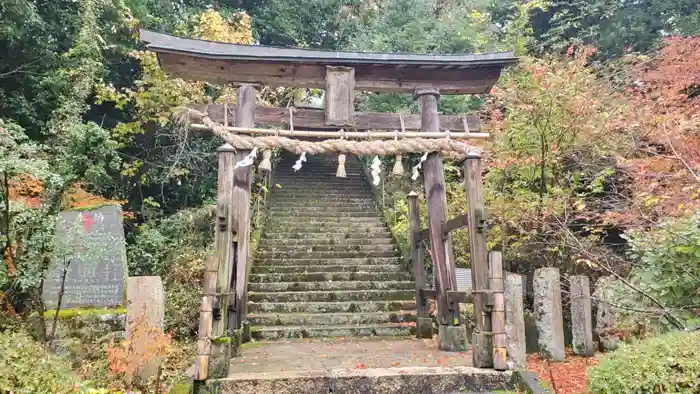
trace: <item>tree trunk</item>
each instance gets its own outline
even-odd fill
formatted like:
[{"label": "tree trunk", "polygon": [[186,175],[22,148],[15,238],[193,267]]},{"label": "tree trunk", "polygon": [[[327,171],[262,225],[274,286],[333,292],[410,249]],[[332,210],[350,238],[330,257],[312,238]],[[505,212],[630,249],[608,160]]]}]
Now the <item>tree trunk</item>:
[{"label": "tree trunk", "polygon": [[54,340],[56,331],[59,314],[65,290],[65,283],[67,275],[68,270],[71,262],[70,259],[64,264],[64,266],[61,278],[61,283],[59,291],[55,314],[53,319],[50,337],[48,339],[49,342]]}]

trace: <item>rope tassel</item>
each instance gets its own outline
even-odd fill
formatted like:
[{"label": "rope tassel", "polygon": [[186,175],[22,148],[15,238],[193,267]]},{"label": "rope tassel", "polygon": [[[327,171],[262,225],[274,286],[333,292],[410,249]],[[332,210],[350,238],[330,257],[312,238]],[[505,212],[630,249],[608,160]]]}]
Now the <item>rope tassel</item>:
[{"label": "rope tassel", "polygon": [[271,159],[272,155],[272,151],[270,150],[265,150],[263,153],[263,159],[260,164],[258,168],[262,171],[264,171],[268,172],[272,170]]},{"label": "rope tassel", "polygon": [[257,156],[258,148],[256,147],[252,149],[252,150],[244,159],[238,162],[234,165],[234,169],[251,166],[254,162]]},{"label": "rope tassel", "polygon": [[371,174],[373,178],[373,183],[375,186],[379,185],[380,181],[380,179],[379,175],[381,171],[381,160],[376,155],[370,167],[371,171]]},{"label": "rope tassel", "polygon": [[395,159],[395,163],[392,172],[392,174],[397,175],[403,175],[404,173],[404,169],[402,161],[402,156],[401,154],[397,154]]},{"label": "rope tassel", "polygon": [[337,177],[345,178],[347,176],[345,167],[346,155],[344,154],[339,154],[338,157],[338,166],[336,174],[336,178]]},{"label": "rope tassel", "polygon": [[416,180],[418,179],[419,175],[419,171],[422,167],[423,161],[424,163],[427,158],[429,152],[425,152],[422,156],[419,163],[413,167],[413,173],[411,179],[415,181]]},{"label": "rope tassel", "polygon": [[306,152],[302,152],[299,158],[292,167],[295,171],[296,172],[301,169],[303,161],[304,162],[306,162]]}]

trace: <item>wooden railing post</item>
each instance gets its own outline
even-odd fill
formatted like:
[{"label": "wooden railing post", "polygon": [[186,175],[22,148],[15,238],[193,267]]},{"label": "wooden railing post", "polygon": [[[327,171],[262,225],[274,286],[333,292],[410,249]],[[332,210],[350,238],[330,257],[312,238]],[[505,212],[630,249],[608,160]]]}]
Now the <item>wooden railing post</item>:
[{"label": "wooden railing post", "polygon": [[[447,219],[447,204],[444,175],[444,167],[442,157],[436,153],[430,153],[423,165],[424,171],[424,181],[428,212],[431,258],[434,268],[436,296],[440,329],[439,347],[443,350],[458,351],[463,350],[466,346],[466,329],[461,323],[458,303],[450,300],[447,295],[448,290],[457,290],[454,258],[451,254],[451,240],[449,235],[443,233],[443,224]],[[421,132],[439,132],[439,118],[437,110],[437,104],[439,93],[437,89],[424,89],[415,91],[414,96],[419,100],[421,116]]]},{"label": "wooden railing post", "polygon": [[474,151],[469,153],[465,163],[465,187],[468,209],[470,252],[470,258],[472,273],[472,283],[474,298],[474,307],[475,327],[472,336],[472,346],[474,366],[480,368],[489,368],[493,366],[491,327],[491,317],[487,306],[488,302],[488,290],[489,270],[487,260],[487,250],[485,224],[486,216],[482,186],[481,163],[481,154]]},{"label": "wooden railing post", "polygon": [[489,260],[490,277],[489,280],[489,288],[493,295],[493,306],[491,316],[492,327],[493,359],[494,369],[499,370],[507,370],[507,354],[505,324],[505,310],[504,287],[502,256],[501,252],[497,251],[493,251],[488,254]]},{"label": "wooden railing post", "polygon": [[[252,166],[238,168],[234,170],[233,197],[235,220],[234,230],[236,237],[236,258],[235,277],[232,281],[235,288],[235,323],[230,328],[235,341],[241,341],[241,333],[233,331],[239,329],[247,318],[247,274],[250,257],[250,245],[251,223],[250,207],[252,176]],[[237,90],[237,99],[235,125],[239,127],[253,127],[257,90],[251,85],[242,85]],[[237,150],[236,159],[241,160],[251,153],[247,150]]]},{"label": "wooden railing post", "polygon": [[209,362],[209,377],[227,377],[231,354],[231,343],[228,331],[228,320],[230,285],[232,270],[233,253],[232,248],[233,235],[232,231],[233,221],[233,209],[232,198],[235,158],[235,150],[230,144],[225,144],[218,149],[218,180],[215,233],[215,246],[217,265],[216,283],[215,290],[216,295],[213,301],[213,318],[211,334],[211,356]]},{"label": "wooden railing post", "polygon": [[200,313],[200,318],[198,331],[197,352],[197,357],[195,361],[194,379],[201,381],[207,380],[208,374],[209,361],[211,353],[211,346],[213,319],[213,310],[216,288],[218,265],[217,257],[213,255],[207,258],[202,281],[203,292]]},{"label": "wooden railing post", "polygon": [[517,370],[525,367],[526,359],[526,336],[524,319],[523,282],[521,275],[514,273],[507,273],[504,291],[504,295],[506,306],[506,344],[508,357],[508,361],[512,362]]},{"label": "wooden railing post", "polygon": [[424,263],[424,252],[419,237],[421,228],[420,217],[419,203],[418,199],[419,195],[412,190],[408,196],[408,211],[410,227],[410,234],[411,256],[416,293],[417,323],[417,338],[432,338],[433,333],[432,320],[429,315],[428,299],[424,296],[423,291],[426,287],[426,283]]}]

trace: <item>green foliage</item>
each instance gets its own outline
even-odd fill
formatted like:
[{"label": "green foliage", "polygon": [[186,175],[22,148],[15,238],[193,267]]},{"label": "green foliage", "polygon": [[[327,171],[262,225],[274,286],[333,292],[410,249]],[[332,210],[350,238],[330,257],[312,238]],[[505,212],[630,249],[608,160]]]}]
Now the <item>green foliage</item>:
[{"label": "green foliage", "polygon": [[371,14],[371,10],[364,6],[363,1],[357,0],[277,0],[267,2],[261,7],[252,11],[254,17],[254,28],[261,44],[276,46],[290,46],[329,49],[342,49],[355,34],[362,24]]},{"label": "green foliage", "polygon": [[609,57],[622,54],[627,51],[644,52],[654,48],[660,39],[669,35],[682,34],[689,35],[696,34],[700,29],[700,6],[695,0],[647,0],[632,2],[624,2],[609,0],[551,0],[551,9],[547,15],[551,17],[536,31],[540,44],[540,49],[547,51],[562,51],[572,44],[594,45],[600,49],[602,55]]},{"label": "green foliage", "polygon": [[[629,280],[643,291],[653,297],[682,318],[691,320],[700,301],[698,290],[700,285],[700,218],[697,215],[677,220],[668,220],[656,228],[649,230],[633,230],[628,233],[629,257],[634,263]],[[654,305],[645,297],[627,291],[622,298],[626,305],[646,308],[653,312],[659,305]],[[651,316],[656,319],[660,318],[658,312]],[[660,319],[660,323],[667,324],[664,319]]]},{"label": "green foliage", "polygon": [[214,212],[210,205],[198,209],[184,210],[165,218],[141,224],[131,237],[127,250],[130,275],[160,275],[163,279],[166,292],[166,313],[165,328],[176,338],[189,336],[196,332],[201,294],[201,279],[205,259],[210,252],[213,242],[213,232]]},{"label": "green foliage", "polygon": [[696,332],[689,333],[673,333],[667,334],[631,345],[624,345],[620,349],[601,359],[600,364],[589,369],[588,374],[588,389],[594,394],[631,393],[694,393],[700,391],[700,335]]},{"label": "green foliage", "polygon": [[81,386],[81,382],[66,362],[51,354],[40,344],[34,341],[25,334],[15,333],[0,333],[0,391],[17,393],[38,394],[61,392],[70,392]]}]

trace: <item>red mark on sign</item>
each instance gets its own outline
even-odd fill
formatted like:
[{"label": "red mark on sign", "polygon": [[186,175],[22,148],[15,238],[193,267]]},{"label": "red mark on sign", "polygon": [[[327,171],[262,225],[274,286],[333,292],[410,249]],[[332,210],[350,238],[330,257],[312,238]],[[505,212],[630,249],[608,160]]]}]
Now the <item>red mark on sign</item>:
[{"label": "red mark on sign", "polygon": [[85,234],[90,232],[95,221],[88,213],[83,213],[82,216],[82,221]]}]

